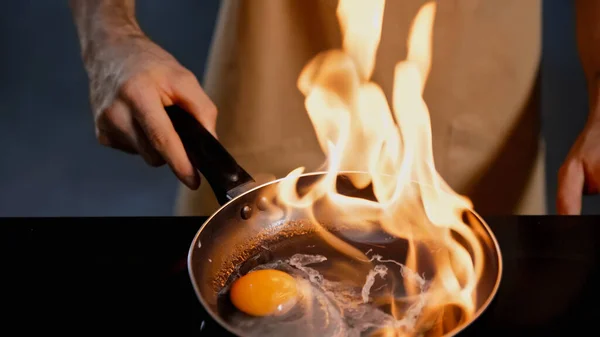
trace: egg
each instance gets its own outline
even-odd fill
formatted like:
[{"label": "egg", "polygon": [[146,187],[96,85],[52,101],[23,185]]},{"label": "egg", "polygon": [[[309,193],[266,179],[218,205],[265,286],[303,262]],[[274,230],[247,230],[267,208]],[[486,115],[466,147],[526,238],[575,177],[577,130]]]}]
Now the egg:
[{"label": "egg", "polygon": [[264,269],[250,272],[233,282],[230,291],[230,299],[234,306],[239,310],[249,315],[256,316],[280,315],[286,312],[296,304],[299,293],[295,279],[290,275],[282,271],[273,269]]}]

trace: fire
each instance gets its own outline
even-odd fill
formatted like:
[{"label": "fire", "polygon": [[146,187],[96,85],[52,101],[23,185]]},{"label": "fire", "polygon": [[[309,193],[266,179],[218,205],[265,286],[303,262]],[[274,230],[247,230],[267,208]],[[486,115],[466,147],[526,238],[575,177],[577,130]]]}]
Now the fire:
[{"label": "fire", "polygon": [[[305,106],[316,132],[320,146],[327,156],[327,173],[300,196],[296,190],[296,184],[304,168],[295,169],[279,186],[278,199],[290,209],[305,210],[310,215],[316,203],[325,199],[341,211],[340,216],[348,225],[366,232],[381,229],[394,236],[408,241],[409,251],[404,264],[408,269],[423,272],[421,252],[426,250],[435,270],[425,275],[428,283],[425,293],[413,278],[405,278],[404,283],[408,298],[422,294],[425,306],[413,330],[418,331],[427,328],[430,334],[439,335],[447,332],[447,324],[456,325],[473,317],[477,309],[476,287],[481,277],[484,266],[482,243],[475,230],[464,222],[463,215],[473,207],[469,199],[454,192],[435,169],[429,112],[422,95],[431,65],[431,42],[436,2],[423,4],[413,22],[407,43],[408,51],[407,58],[397,63],[394,74],[394,84],[391,110],[381,87],[370,80],[374,69],[376,53],[380,42],[385,0],[340,0],[336,11],[343,36],[342,50],[329,50],[317,55],[305,66],[298,79],[298,88],[305,96]],[[336,179],[341,171],[359,171],[367,173],[349,177],[358,189],[372,184],[376,202],[342,195],[336,189]],[[357,258],[367,259],[364,254],[323,230],[322,234],[332,245]],[[410,335],[411,331],[390,327],[386,335]],[[407,314],[392,306],[393,315],[399,319]]]}]

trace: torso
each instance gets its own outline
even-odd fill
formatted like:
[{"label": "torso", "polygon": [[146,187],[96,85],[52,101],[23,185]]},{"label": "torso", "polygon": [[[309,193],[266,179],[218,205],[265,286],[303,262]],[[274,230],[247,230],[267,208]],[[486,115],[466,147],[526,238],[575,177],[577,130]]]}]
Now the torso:
[{"label": "torso", "polygon": [[[473,198],[476,207],[488,213],[545,213],[543,198],[543,160],[539,146],[539,121],[535,99],[531,99],[536,80],[541,46],[541,4],[539,0],[439,0],[434,31],[432,68],[424,94],[431,116],[436,167],[453,188]],[[335,13],[337,0],[224,0],[203,87],[219,108],[218,135],[220,140],[250,173],[271,173],[280,178],[298,166],[316,169],[324,160],[303,103],[304,98],[295,85],[303,66],[318,52],[341,46],[341,38]],[[381,85],[387,96],[391,97],[393,68],[396,62],[406,57],[406,40],[411,22],[424,0],[387,0],[381,39],[373,80]],[[201,192],[187,198],[195,198],[188,208],[208,197],[205,187]]]}]

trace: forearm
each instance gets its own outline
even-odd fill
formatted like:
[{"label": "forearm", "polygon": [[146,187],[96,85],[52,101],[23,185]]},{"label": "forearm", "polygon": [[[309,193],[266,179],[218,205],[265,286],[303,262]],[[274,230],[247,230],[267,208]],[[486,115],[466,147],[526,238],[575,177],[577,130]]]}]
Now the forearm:
[{"label": "forearm", "polygon": [[600,1],[594,0],[576,0],[575,4],[576,8],[576,19],[577,41],[579,53],[583,69],[585,73],[589,93],[590,109],[589,119],[592,121],[600,122],[600,110],[597,105],[600,94]]},{"label": "forearm", "polygon": [[97,53],[97,50],[118,41],[124,37],[143,36],[142,32],[135,17],[135,0],[69,0],[81,48],[82,55],[86,65],[90,63]]}]

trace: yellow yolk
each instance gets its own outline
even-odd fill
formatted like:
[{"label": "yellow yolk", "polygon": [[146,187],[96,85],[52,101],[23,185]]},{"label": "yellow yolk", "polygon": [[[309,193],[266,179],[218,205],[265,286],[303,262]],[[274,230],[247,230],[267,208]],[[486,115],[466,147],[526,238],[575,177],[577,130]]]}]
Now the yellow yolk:
[{"label": "yellow yolk", "polygon": [[251,272],[236,280],[233,284],[230,291],[230,298],[232,302],[240,311],[253,316],[277,315],[285,312],[289,309],[296,303],[298,292],[295,279],[287,273],[278,270],[266,269]]}]

